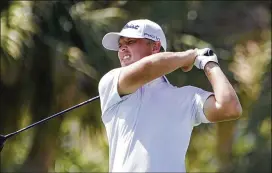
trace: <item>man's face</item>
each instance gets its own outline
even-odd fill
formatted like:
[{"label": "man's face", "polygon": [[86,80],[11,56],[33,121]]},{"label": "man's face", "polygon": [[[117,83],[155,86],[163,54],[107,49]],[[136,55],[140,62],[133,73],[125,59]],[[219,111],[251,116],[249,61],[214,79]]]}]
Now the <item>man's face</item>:
[{"label": "man's face", "polygon": [[141,38],[134,38],[120,37],[119,44],[118,56],[121,64],[121,66],[127,66],[141,59],[146,56],[148,56],[154,53],[157,53],[156,49],[154,52],[154,44],[152,44],[149,40]]}]

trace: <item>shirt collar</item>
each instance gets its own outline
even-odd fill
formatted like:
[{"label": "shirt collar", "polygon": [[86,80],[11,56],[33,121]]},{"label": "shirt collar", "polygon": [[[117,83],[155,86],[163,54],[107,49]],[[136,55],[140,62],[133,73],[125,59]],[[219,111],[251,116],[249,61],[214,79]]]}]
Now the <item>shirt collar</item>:
[{"label": "shirt collar", "polygon": [[165,82],[169,84],[169,82],[167,78],[165,77],[167,76],[164,76],[157,78],[153,80],[146,84],[149,85],[147,86],[160,83]]}]

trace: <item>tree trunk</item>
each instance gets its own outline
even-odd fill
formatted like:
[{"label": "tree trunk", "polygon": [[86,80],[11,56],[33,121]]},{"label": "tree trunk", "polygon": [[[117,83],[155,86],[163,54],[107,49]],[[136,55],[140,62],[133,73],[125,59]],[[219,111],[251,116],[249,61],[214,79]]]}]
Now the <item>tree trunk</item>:
[{"label": "tree trunk", "polygon": [[[40,120],[51,115],[53,111],[52,110],[52,105],[54,105],[54,97],[53,90],[54,90],[52,70],[52,61],[53,57],[50,53],[50,48],[45,44],[42,41],[38,36],[34,36],[34,40],[36,44],[36,48],[33,55],[32,70],[31,68],[30,75],[34,83],[33,92],[33,98],[31,104],[31,112],[33,119],[35,122]],[[50,168],[54,161],[56,148],[56,136],[59,130],[60,124],[61,119],[55,118],[43,125],[41,124],[35,127],[35,133],[33,143],[27,158],[21,168],[20,172],[48,172]]]},{"label": "tree trunk", "polygon": [[218,171],[223,173],[226,172],[230,172],[231,164],[231,160],[232,148],[234,132],[235,132],[236,121],[229,121],[225,122],[222,122],[217,124],[217,153],[219,161],[219,169]]}]

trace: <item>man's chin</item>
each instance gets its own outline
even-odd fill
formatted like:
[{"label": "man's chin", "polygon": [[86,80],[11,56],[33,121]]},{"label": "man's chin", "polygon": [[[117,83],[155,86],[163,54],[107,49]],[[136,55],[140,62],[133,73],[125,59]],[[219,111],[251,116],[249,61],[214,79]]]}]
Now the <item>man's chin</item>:
[{"label": "man's chin", "polygon": [[123,67],[127,66],[135,62],[122,62],[121,65]]}]

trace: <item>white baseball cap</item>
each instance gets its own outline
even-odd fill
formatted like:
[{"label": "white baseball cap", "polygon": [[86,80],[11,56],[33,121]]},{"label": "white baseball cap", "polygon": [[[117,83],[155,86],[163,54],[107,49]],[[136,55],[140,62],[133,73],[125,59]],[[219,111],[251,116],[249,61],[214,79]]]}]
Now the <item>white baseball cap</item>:
[{"label": "white baseball cap", "polygon": [[150,39],[156,41],[160,41],[161,45],[164,49],[166,52],[167,45],[166,38],[164,33],[161,27],[156,23],[152,21],[145,19],[141,19],[137,20],[134,20],[130,21],[125,25],[121,31],[122,32],[112,32],[108,33],[104,36],[102,40],[102,44],[105,48],[109,50],[118,51],[119,47],[119,39],[121,36],[131,38],[145,38]]}]

